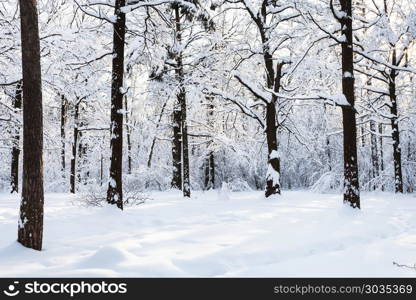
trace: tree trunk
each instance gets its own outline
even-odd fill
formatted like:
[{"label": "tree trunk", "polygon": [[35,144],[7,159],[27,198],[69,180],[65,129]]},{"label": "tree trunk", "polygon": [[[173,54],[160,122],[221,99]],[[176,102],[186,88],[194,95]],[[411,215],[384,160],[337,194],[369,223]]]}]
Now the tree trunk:
[{"label": "tree trunk", "polygon": [[[155,135],[152,142],[150,149],[147,165],[149,169],[150,168],[152,163],[152,160],[154,149],[156,142],[156,138],[157,136]],[[159,128],[162,117],[168,101],[166,101],[162,107],[159,117],[155,132],[157,133],[157,129]]]},{"label": "tree trunk", "polygon": [[126,115],[126,128],[127,146],[128,165],[128,174],[131,174],[132,172],[132,161],[131,152],[132,148],[131,139],[131,130],[129,122],[128,110],[128,106],[127,95],[126,97],[125,95],[124,100]]},{"label": "tree trunk", "polygon": [[215,160],[214,155],[212,151],[211,150],[207,157],[205,163],[205,175],[204,181],[205,189],[207,190],[216,188],[215,187]]},{"label": "tree trunk", "polygon": [[[398,120],[397,96],[396,93],[396,70],[392,69],[390,73],[389,82],[389,95],[391,103],[390,104],[390,112],[392,116],[390,120],[391,120],[392,135],[393,145],[393,162],[394,166],[395,186],[395,193],[403,193],[403,182],[401,160],[401,155],[400,136]],[[396,51],[394,48],[392,55],[392,65],[396,65]]]},{"label": "tree trunk", "polygon": [[[384,159],[383,140],[383,125],[381,122],[378,127],[379,137],[379,146],[380,150],[379,154],[380,154],[379,158],[380,164],[380,175],[383,176],[384,174]],[[381,190],[384,191],[385,189],[383,182],[381,185]]]},{"label": "tree trunk", "polygon": [[42,250],[43,230],[44,198],[43,181],[43,119],[42,96],[41,74],[40,51],[38,22],[37,1],[20,0],[21,31],[22,53],[23,93],[23,183],[18,232],[18,240],[23,246],[37,250]]},{"label": "tree trunk", "polygon": [[187,118],[186,95],[184,87],[180,93],[181,103],[181,116],[182,138],[182,152],[183,158],[182,156],[183,162],[183,197],[190,197],[191,192],[190,191],[190,176],[189,172],[190,168],[189,163],[189,148],[188,143],[187,122]]},{"label": "tree trunk", "polygon": [[342,83],[343,94],[350,105],[349,107],[345,106],[342,107],[343,123],[343,129],[344,139],[343,143],[344,155],[344,202],[347,203],[354,208],[360,208],[360,196],[358,176],[357,149],[357,139],[356,118],[354,106],[355,102],[354,70],[353,49],[352,7],[351,0],[341,0],[340,2],[342,11],[348,16],[341,19],[342,34],[346,37],[346,41],[342,43],[342,70],[343,74]]},{"label": "tree trunk", "polygon": [[326,151],[328,162],[328,171],[331,172],[332,170],[332,164],[331,149],[329,136],[327,134],[326,139]]},{"label": "tree trunk", "polygon": [[104,185],[103,184],[104,175],[103,177],[104,170],[103,162],[104,160],[103,155],[101,152],[100,161],[100,186]]},{"label": "tree trunk", "polygon": [[[186,92],[184,85],[184,74],[182,56],[182,51],[176,54],[176,67],[175,71],[179,85],[179,91],[177,95],[178,108],[174,110],[174,151],[175,159],[179,156],[177,152],[181,153],[176,147],[181,145],[182,159],[182,189],[184,197],[190,197],[190,192],[189,153],[187,125],[187,115]],[[175,5],[175,30],[177,47],[178,49],[182,41],[180,13],[178,5]],[[178,170],[177,166],[179,165],[174,161],[174,181],[177,181],[179,176],[175,174]],[[175,133],[177,136],[179,132],[175,132],[176,130],[180,130],[180,139],[176,141],[178,145],[175,145]],[[178,125],[178,120],[180,125],[178,129]],[[176,110],[180,108],[180,112]]]},{"label": "tree trunk", "polygon": [[71,193],[75,194],[76,190],[75,181],[76,176],[77,154],[78,145],[79,131],[79,110],[80,102],[81,102],[78,98],[77,101],[74,107],[74,119],[73,138],[72,151],[70,177],[70,193]]},{"label": "tree trunk", "polygon": [[[182,189],[183,180],[182,175],[182,119],[181,121],[182,116],[181,93],[182,89],[180,86],[180,90],[177,96],[176,103],[174,104],[172,117],[173,119],[173,130],[172,153],[173,172],[172,183],[172,188],[178,189]],[[180,28],[180,21],[179,8],[175,6],[176,38],[176,42],[179,43],[181,35]],[[179,64],[180,60],[179,54],[176,60],[177,60],[177,66],[175,72],[177,77],[180,82],[180,73],[182,70]]]},{"label": "tree trunk", "polygon": [[66,153],[66,128],[67,112],[67,108],[68,104],[65,96],[61,94],[61,122],[60,126],[61,142],[61,163],[62,177],[65,178],[66,170],[66,157],[65,159]]},{"label": "tree trunk", "polygon": [[[266,136],[268,148],[268,165],[266,177],[266,185],[265,196],[268,197],[274,194],[281,194],[280,173],[280,156],[278,155],[277,124],[276,106],[277,102],[277,97],[273,94],[271,102],[266,105]],[[267,54],[264,57],[265,62],[268,73],[267,76],[267,84],[268,88],[273,89],[277,94],[280,90],[280,83],[282,75],[282,70],[283,64],[277,64],[276,75],[273,68],[273,61],[271,55]]]},{"label": "tree trunk", "polygon": [[[206,159],[205,166],[205,178],[204,183],[207,190],[216,188],[215,187],[215,167],[214,154],[212,150],[210,150]],[[210,96],[205,99],[211,102],[209,103],[208,107],[208,111],[207,115],[208,119],[208,123],[212,128],[213,126],[213,120],[214,110],[213,97]],[[209,149],[212,145],[213,141],[211,140],[210,139],[208,146]]]},{"label": "tree trunk", "polygon": [[110,177],[107,195],[107,202],[111,204],[115,204],[118,208],[123,209],[122,176],[123,141],[123,102],[124,92],[123,88],[124,66],[125,29],[126,18],[125,14],[119,9],[125,5],[126,0],[116,0],[115,5],[115,14],[117,18],[116,22],[114,23],[113,46],[112,76],[111,99],[111,150],[110,173]]},{"label": "tree trunk", "polygon": [[182,189],[182,161],[181,163],[182,155],[181,129],[181,114],[179,98],[174,105],[172,117],[173,125],[172,153],[173,173],[172,181],[171,186],[175,189]]},{"label": "tree trunk", "polygon": [[[376,131],[376,125],[375,121],[371,120],[370,123],[371,139],[370,137],[371,148],[371,152],[372,172],[372,178],[375,179],[379,176],[379,161],[378,152],[377,137],[375,133]],[[372,184],[372,189],[375,190],[376,188],[376,184]]]},{"label": "tree trunk", "polygon": [[[11,171],[11,193],[18,193],[19,187],[19,168],[20,146],[20,125],[16,123],[16,128],[14,128],[13,144],[12,148]],[[20,81],[17,83],[15,96],[13,100],[13,105],[14,109],[19,110],[22,108],[22,82]]]},{"label": "tree trunk", "polygon": [[[78,130],[78,152],[77,150],[78,157],[76,165],[77,171],[78,169],[77,176],[77,180],[78,184],[82,184],[82,180],[85,186],[86,185],[88,176],[88,170],[85,175],[84,173],[83,175],[85,161],[83,160],[86,155],[87,150],[87,146],[85,144],[83,140],[83,131],[79,129],[85,126],[85,122],[81,119],[80,114],[81,116],[84,111],[85,110],[80,107],[81,110],[79,115]],[[84,178],[84,182],[82,179]]]}]

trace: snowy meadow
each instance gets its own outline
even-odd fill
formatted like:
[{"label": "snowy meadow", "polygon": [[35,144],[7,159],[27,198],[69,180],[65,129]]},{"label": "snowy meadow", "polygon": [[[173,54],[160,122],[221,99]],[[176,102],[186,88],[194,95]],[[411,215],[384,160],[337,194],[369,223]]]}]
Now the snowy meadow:
[{"label": "snowy meadow", "polygon": [[84,208],[76,197],[65,194],[47,194],[45,198],[45,222],[44,251],[36,252],[25,248],[15,241],[17,215],[19,202],[16,196],[1,194],[0,215],[0,224],[2,231],[0,238],[0,277],[299,277],[414,277],[416,270],[395,266],[392,262],[413,266],[416,260],[416,200],[414,196],[397,195],[390,193],[364,193],[361,212],[343,205],[340,194],[318,194],[305,191],[287,191],[278,199],[265,199],[261,192],[248,192],[222,193],[215,191],[195,192],[191,199],[184,199],[179,191],[153,192],[144,204],[128,207],[122,212],[111,207]]},{"label": "snowy meadow", "polygon": [[[416,277],[416,0],[0,0],[0,277],[385,277]],[[10,284],[8,292],[16,292],[16,287]]]}]

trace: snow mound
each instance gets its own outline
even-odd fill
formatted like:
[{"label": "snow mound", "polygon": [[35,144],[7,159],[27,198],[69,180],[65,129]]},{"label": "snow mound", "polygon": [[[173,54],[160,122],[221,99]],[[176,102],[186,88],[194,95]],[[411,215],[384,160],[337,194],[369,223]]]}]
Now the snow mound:
[{"label": "snow mound", "polygon": [[111,268],[129,260],[134,258],[134,255],[122,250],[112,246],[106,246],[102,247],[86,258],[77,265],[81,268]]}]

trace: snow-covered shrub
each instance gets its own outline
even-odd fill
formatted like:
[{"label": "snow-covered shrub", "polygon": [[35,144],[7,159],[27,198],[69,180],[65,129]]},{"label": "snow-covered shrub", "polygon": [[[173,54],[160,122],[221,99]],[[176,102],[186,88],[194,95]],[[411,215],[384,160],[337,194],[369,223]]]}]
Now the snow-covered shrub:
[{"label": "snow-covered shrub", "polygon": [[[230,191],[235,192],[247,191],[251,191],[252,189],[248,183],[246,181],[239,178],[237,178],[228,183],[228,187]],[[223,184],[224,186],[224,183]]]},{"label": "snow-covered shrub", "polygon": [[343,188],[343,174],[332,172],[326,172],[310,187],[311,191],[319,193],[338,192],[342,192]]}]

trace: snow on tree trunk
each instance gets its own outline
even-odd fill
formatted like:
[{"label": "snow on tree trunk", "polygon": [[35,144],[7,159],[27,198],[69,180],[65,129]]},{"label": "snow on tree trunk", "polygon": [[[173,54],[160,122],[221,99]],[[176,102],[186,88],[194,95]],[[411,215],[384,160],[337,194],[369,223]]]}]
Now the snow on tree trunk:
[{"label": "snow on tree trunk", "polygon": [[181,163],[182,155],[181,129],[181,116],[180,101],[178,97],[174,105],[172,116],[173,126],[172,150],[173,175],[171,184],[172,188],[177,189],[182,189],[182,161]]},{"label": "snow on tree trunk", "polygon": [[[215,187],[215,163],[214,154],[212,150],[210,150],[206,158],[205,163],[205,176],[204,181],[205,189],[209,190],[210,189],[214,189]],[[209,102],[207,115],[208,123],[211,128],[213,128],[213,117],[215,108],[213,103],[214,97],[210,96],[207,96],[206,99]],[[211,139],[208,144],[208,148],[212,147],[212,145],[213,141]]]},{"label": "snow on tree trunk", "polygon": [[[393,159],[394,171],[395,193],[403,193],[403,182],[401,160],[400,131],[399,132],[398,115],[397,101],[396,88],[396,76],[397,78],[396,70],[392,69],[390,73],[389,82],[389,86],[390,108],[390,112],[392,117],[390,119],[391,123],[393,146]],[[392,65],[396,66],[396,51],[397,50],[393,49],[392,56]]]},{"label": "snow on tree trunk", "polygon": [[[176,63],[176,67],[175,71],[179,86],[179,91],[177,95],[177,105],[179,106],[174,109],[174,146],[173,152],[174,156],[174,177],[173,179],[177,184],[179,180],[179,174],[178,169],[180,170],[178,162],[181,160],[181,164],[182,168],[181,173],[183,197],[190,197],[190,177],[188,136],[187,129],[187,115],[186,92],[184,85],[184,75],[181,45],[182,40],[181,17],[179,8],[177,4],[174,8],[175,14],[175,48],[178,52],[175,57]],[[175,131],[176,130],[180,130],[180,135]],[[176,140],[179,135],[180,139]],[[178,127],[178,120],[180,125]]]},{"label": "snow on tree trunk", "polygon": [[[19,168],[20,146],[20,125],[16,124],[14,129],[13,144],[12,148],[11,171],[11,193],[18,192],[19,190]],[[20,110],[22,106],[22,83],[23,82],[19,81],[16,86],[16,92],[13,101],[13,109]]]},{"label": "snow on tree trunk", "polygon": [[352,15],[352,0],[341,0],[340,2],[343,15],[340,19],[342,35],[346,38],[342,43],[342,70],[343,74],[342,81],[342,90],[350,106],[342,106],[343,130],[344,138],[343,142],[344,158],[344,202],[355,208],[360,208],[360,197],[358,175],[357,147],[356,113],[354,108],[355,98],[354,73],[353,40]]},{"label": "snow on tree trunk", "polygon": [[30,1],[20,0],[22,55],[23,85],[23,184],[18,231],[18,240],[23,246],[37,250],[42,250],[43,230],[44,199],[43,178],[43,119],[40,48],[38,22],[37,1],[35,0]]},{"label": "snow on tree trunk", "polygon": [[[378,126],[379,140],[379,146],[380,150],[379,153],[380,171],[380,175],[383,176],[384,170],[384,159],[383,140],[383,125],[381,122]],[[383,182],[381,185],[381,190],[384,191],[385,189]]]},{"label": "snow on tree trunk", "polygon": [[126,29],[125,25],[126,21],[126,17],[124,13],[120,11],[121,7],[125,6],[125,0],[116,0],[115,7],[116,22],[114,23],[113,44],[112,76],[111,99],[111,151],[110,174],[110,178],[107,193],[107,202],[111,204],[115,204],[118,208],[123,209],[122,178],[123,139],[123,104],[124,90],[123,86],[124,68],[124,55],[125,33]]},{"label": "snow on tree trunk", "polygon": [[[376,179],[379,175],[379,165],[378,150],[377,137],[375,133],[376,131],[376,125],[375,121],[371,120],[370,123],[371,139],[370,137],[371,151],[372,172],[372,179]],[[376,184],[373,184],[371,188],[374,190],[375,188],[376,190]]]},{"label": "snow on tree trunk", "polygon": [[[266,176],[266,185],[265,196],[268,197],[275,194],[281,194],[280,173],[280,158],[278,154],[278,143],[277,136],[278,132],[276,108],[277,102],[277,97],[273,95],[270,103],[267,103],[266,110],[266,136],[268,148],[268,166]],[[267,72],[267,86],[271,89],[273,89],[277,94],[280,90],[283,63],[278,63],[276,69],[276,74],[273,68],[273,63],[272,56],[266,52],[264,56]]]},{"label": "snow on tree trunk", "polygon": [[67,112],[68,103],[66,98],[65,95],[61,95],[61,122],[60,126],[61,142],[61,161],[62,177],[65,178],[66,164],[66,151],[65,147],[66,143],[66,130]]},{"label": "snow on tree trunk", "polygon": [[131,154],[132,150],[131,133],[131,130],[129,122],[128,109],[128,105],[127,96],[125,96],[124,99],[124,103],[125,105],[124,110],[126,113],[126,128],[127,148],[127,154],[128,160],[127,158],[128,164],[128,174],[131,174],[132,172],[132,158]]},{"label": "snow on tree trunk", "polygon": [[79,112],[80,102],[81,102],[78,98],[77,100],[74,107],[74,123],[73,134],[72,153],[70,171],[70,193],[71,193],[75,194],[76,190],[75,180],[77,171],[77,151],[78,147],[79,129]]},{"label": "snow on tree trunk", "polygon": [[189,154],[188,137],[187,128],[187,119],[186,94],[184,89],[181,97],[182,98],[181,103],[181,110],[182,118],[181,116],[182,138],[183,172],[183,197],[190,197],[191,192],[190,189],[190,177]]}]

